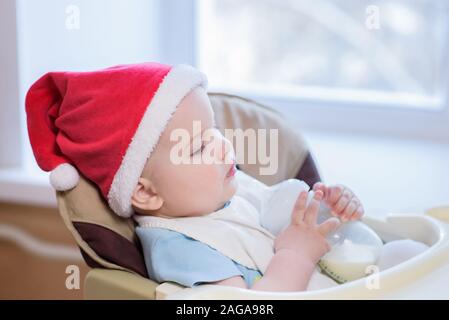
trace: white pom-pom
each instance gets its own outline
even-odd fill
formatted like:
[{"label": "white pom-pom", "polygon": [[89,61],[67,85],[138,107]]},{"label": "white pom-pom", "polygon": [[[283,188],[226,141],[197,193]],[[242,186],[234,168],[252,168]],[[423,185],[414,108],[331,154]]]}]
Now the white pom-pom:
[{"label": "white pom-pom", "polygon": [[78,184],[79,180],[79,176],[78,172],[75,167],[67,163],[64,163],[59,165],[51,171],[50,176],[50,182],[54,189],[58,191],[65,191],[69,190],[73,188]]}]

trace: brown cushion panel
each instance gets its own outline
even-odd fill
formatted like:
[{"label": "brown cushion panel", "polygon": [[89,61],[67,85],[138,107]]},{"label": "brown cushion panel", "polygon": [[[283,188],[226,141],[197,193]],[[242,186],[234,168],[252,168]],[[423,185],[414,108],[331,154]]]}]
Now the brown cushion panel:
[{"label": "brown cushion panel", "polygon": [[317,168],[314,160],[310,153],[308,152],[306,157],[299,171],[296,176],[296,179],[302,180],[304,181],[312,188],[315,183],[321,181],[321,178]]},{"label": "brown cushion panel", "polygon": [[73,225],[82,236],[84,240],[100,257],[110,262],[131,270],[145,277],[148,277],[142,253],[136,245],[117,233],[101,226],[93,224],[81,222],[73,222]]}]

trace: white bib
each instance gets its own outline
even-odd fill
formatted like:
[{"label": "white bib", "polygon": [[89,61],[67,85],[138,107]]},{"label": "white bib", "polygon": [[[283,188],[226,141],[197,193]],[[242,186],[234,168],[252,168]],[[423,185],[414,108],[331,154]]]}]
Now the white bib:
[{"label": "white bib", "polygon": [[205,216],[197,217],[170,218],[163,218],[151,216],[136,216],[135,218],[141,227],[152,227],[168,229],[178,232],[208,245],[235,261],[249,268],[259,270],[264,273],[270,261],[274,254],[274,236],[269,232],[260,226],[258,212],[248,201],[237,195],[235,195],[228,206],[224,208]]}]

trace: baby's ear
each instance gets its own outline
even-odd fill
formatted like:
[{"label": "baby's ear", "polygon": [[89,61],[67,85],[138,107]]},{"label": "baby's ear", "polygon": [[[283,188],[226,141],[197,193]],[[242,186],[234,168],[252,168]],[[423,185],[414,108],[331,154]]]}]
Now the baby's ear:
[{"label": "baby's ear", "polygon": [[164,202],[162,198],[158,193],[153,183],[148,179],[140,177],[137,185],[134,191],[132,197],[132,205],[136,208],[141,210],[139,211],[152,211],[157,210],[161,208]]}]

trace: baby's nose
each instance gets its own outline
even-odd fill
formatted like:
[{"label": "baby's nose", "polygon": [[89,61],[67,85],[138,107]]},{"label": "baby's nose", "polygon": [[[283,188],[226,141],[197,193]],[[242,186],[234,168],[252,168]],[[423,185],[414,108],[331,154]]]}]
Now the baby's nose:
[{"label": "baby's nose", "polygon": [[235,158],[234,150],[232,144],[228,139],[224,138],[222,140],[222,152],[221,150],[222,155],[222,159],[226,164],[230,164],[234,162]]},{"label": "baby's nose", "polygon": [[235,155],[233,146],[231,142],[227,138],[223,136],[219,130],[213,130],[212,134],[213,144],[212,143],[213,151],[213,155],[215,159],[219,163],[232,164],[235,160]]}]

